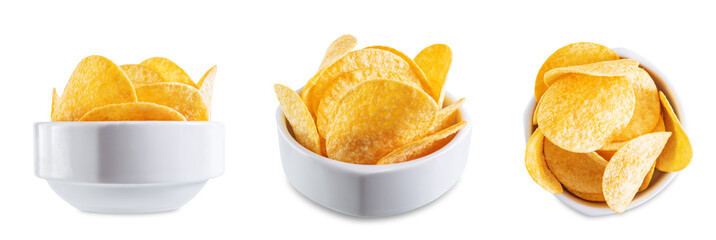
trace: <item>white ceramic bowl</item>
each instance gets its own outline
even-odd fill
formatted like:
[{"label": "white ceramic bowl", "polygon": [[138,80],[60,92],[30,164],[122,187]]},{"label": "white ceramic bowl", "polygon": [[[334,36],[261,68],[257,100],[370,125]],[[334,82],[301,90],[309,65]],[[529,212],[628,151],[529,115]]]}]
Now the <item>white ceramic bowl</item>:
[{"label": "white ceramic bowl", "polygon": [[[678,103],[678,99],[665,75],[656,68],[656,66],[641,56],[629,50],[622,48],[615,48],[614,50],[620,57],[640,60],[640,66],[648,72],[655,82],[658,89],[663,92],[672,105],[675,112],[683,125],[684,118],[680,111]],[[607,215],[615,213],[604,203],[588,201],[582,199],[572,194],[565,189],[564,193],[554,195],[563,203],[576,211],[588,216],[598,216]],[[662,172],[656,169],[648,188],[640,193],[637,193],[627,210],[638,207],[654,197],[660,192],[676,177],[677,173]],[[535,101],[533,96],[525,112],[524,118],[526,125],[526,140],[530,137],[535,128],[532,124],[532,114],[535,108]]]},{"label": "white ceramic bowl", "polygon": [[47,122],[35,123],[34,128],[35,173],[37,177],[46,179],[53,190],[63,199],[73,206],[84,211],[106,213],[146,213],[168,211],[177,209],[192,199],[210,178],[222,175],[224,170],[224,127],[222,123],[214,122],[135,121],[118,121],[116,122]]},{"label": "white ceramic bowl", "polygon": [[295,189],[309,199],[327,208],[353,216],[374,217],[400,214],[423,206],[440,197],[456,183],[461,175],[466,164],[469,150],[472,122],[464,111],[464,107],[460,109],[459,117],[468,123],[445,147],[427,156],[403,163],[384,165],[362,165],[347,163],[327,158],[314,153],[300,145],[292,136],[280,106],[276,113],[281,159],[284,171],[289,181]]}]

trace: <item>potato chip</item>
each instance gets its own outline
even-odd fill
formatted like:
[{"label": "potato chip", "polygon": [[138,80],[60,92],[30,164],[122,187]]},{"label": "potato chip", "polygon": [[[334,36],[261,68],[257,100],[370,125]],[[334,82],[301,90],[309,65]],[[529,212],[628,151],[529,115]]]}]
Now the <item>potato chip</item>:
[{"label": "potato chip", "polygon": [[320,155],[323,155],[319,140],[319,136],[312,116],[298,94],[290,88],[280,84],[275,84],[274,87],[275,92],[285,116],[292,128],[296,141],[309,150]]},{"label": "potato chip", "polygon": [[85,114],[94,108],[110,104],[130,102],[136,102],[137,99],[134,88],[124,72],[115,64],[110,60],[104,57],[95,55],[84,58],[78,65],[70,78],[60,99],[59,108],[55,110],[51,121],[77,121]]},{"label": "potato chip", "polygon": [[136,88],[137,99],[141,102],[149,102],[169,107],[178,111],[189,121],[208,121],[209,118],[207,105],[203,97],[197,89],[185,84],[174,82],[162,82],[164,83],[159,83],[143,85]]},{"label": "potato chip", "polygon": [[605,202],[604,196],[602,192],[596,193],[587,193],[578,191],[564,187],[571,193],[576,196],[580,198],[588,201],[599,202]]},{"label": "potato chip", "polygon": [[54,114],[54,113],[58,107],[58,106],[60,102],[60,98],[57,93],[55,88],[53,88],[52,97],[51,115],[51,118]]},{"label": "potato chip", "polygon": [[148,67],[152,70],[159,74],[165,81],[172,82],[176,82],[184,84],[197,88],[197,86],[191,79],[183,69],[176,64],[170,60],[162,57],[152,57],[141,62],[140,64]]},{"label": "potato chip", "polygon": [[[608,160],[622,147],[629,141],[614,141],[616,142],[611,142],[602,147],[598,150],[596,151],[599,155]],[[652,130],[651,132],[664,132],[665,130],[663,119],[661,116],[660,116],[656,126]]]},{"label": "potato chip", "polygon": [[392,52],[380,49],[371,48],[367,48],[348,53],[342,58],[337,61],[314,76],[305,86],[301,94],[304,102],[314,117],[323,98],[326,90],[336,77],[340,76],[346,73],[362,69],[373,68],[381,68],[381,72],[394,72],[404,76],[409,85],[421,88],[421,82],[420,78],[415,72],[409,63],[399,56]]},{"label": "potato chip", "polygon": [[546,138],[544,145],[544,154],[546,164],[558,180],[567,188],[586,193],[601,193],[602,176],[605,168],[606,161],[595,161],[589,153],[578,153],[570,152],[560,148]]},{"label": "potato chip", "polygon": [[186,121],[186,118],[182,114],[171,108],[153,103],[141,102],[131,102],[129,103],[111,104],[96,108],[86,113],[79,121]]},{"label": "potato chip", "polygon": [[632,59],[618,59],[620,60],[605,61],[587,64],[556,68],[545,73],[544,80],[547,87],[551,86],[555,81],[567,74],[581,74],[593,76],[606,77],[626,76],[631,72],[636,70],[639,68],[639,64],[638,60]]},{"label": "potato chip", "polygon": [[[411,76],[415,76],[418,80],[421,89],[427,93],[435,99],[437,104],[439,96],[432,96],[431,94],[430,85],[428,81],[427,77],[420,67],[415,63],[413,59],[407,56],[407,55],[400,51],[391,47],[385,46],[370,46],[365,49],[379,49],[383,50],[388,51],[398,56],[402,59],[409,64],[410,68],[412,71],[405,75]],[[437,105],[440,107],[442,105]]]},{"label": "potato chip", "polygon": [[618,213],[624,212],[634,197],[654,163],[664,147],[671,134],[668,132],[659,132],[646,134],[629,141],[626,145],[616,152],[607,165],[602,182],[602,189],[608,206],[613,210]]},{"label": "potato chip", "polygon": [[542,65],[538,72],[535,83],[535,97],[538,102],[547,90],[547,86],[544,82],[543,78],[545,73],[555,68],[572,66],[619,59],[619,56],[611,49],[598,44],[585,42],[580,42],[567,45],[554,52]]},{"label": "potato chip", "polygon": [[657,88],[654,82],[648,73],[644,69],[638,68],[637,69],[628,73],[627,78],[632,84],[635,95],[635,104],[634,113],[629,123],[626,127],[617,131],[613,141],[626,141],[652,131],[658,122],[661,116],[661,110]]},{"label": "potato chip", "polygon": [[209,114],[209,118],[211,114],[212,97],[213,95],[214,83],[215,79],[217,70],[217,66],[215,65],[207,71],[202,77],[198,83],[199,91],[204,98]]},{"label": "potato chip", "polygon": [[324,58],[319,68],[319,72],[332,64],[340,59],[352,50],[357,44],[357,38],[351,35],[347,34],[341,36],[332,42],[329,46],[325,53]]},{"label": "potato chip", "polygon": [[672,136],[666,144],[662,153],[659,157],[656,163],[656,168],[665,172],[673,172],[682,170],[690,163],[693,153],[688,136],[687,136],[682,127],[680,122],[668,100],[663,92],[659,92],[664,114],[663,115],[663,119],[665,126],[665,130],[668,132],[672,132]]},{"label": "potato chip", "polygon": [[155,83],[166,82],[159,74],[148,67],[143,65],[137,64],[127,64],[119,66],[124,72],[135,87],[140,86],[146,84],[151,84]]},{"label": "potato chip", "polygon": [[414,61],[426,75],[431,92],[431,96],[436,96],[436,102],[438,102],[438,106],[442,107],[445,95],[444,86],[446,77],[452,61],[452,51],[446,44],[434,44],[420,51],[414,59]]},{"label": "potato chip", "polygon": [[654,128],[651,132],[662,132],[666,131],[665,128],[665,124],[663,118],[663,113],[659,118],[659,120]]},{"label": "potato chip", "polygon": [[537,184],[552,194],[559,194],[563,192],[562,185],[552,172],[545,161],[544,146],[545,138],[539,128],[537,128],[528,140],[525,155],[525,164],[529,174]]},{"label": "potato chip", "polygon": [[533,112],[532,119],[532,125],[537,125],[538,123],[538,118],[537,120],[539,106],[539,102],[537,102],[535,106],[535,108]]},{"label": "potato chip", "polygon": [[419,158],[435,152],[443,147],[452,140],[456,133],[468,124],[464,121],[462,121],[441,131],[425,137],[417,141],[412,142],[396,149],[380,159],[377,163],[377,165],[400,163]]},{"label": "potato chip", "polygon": [[430,129],[428,130],[428,134],[431,134],[437,132],[450,126],[456,122],[456,115],[458,109],[463,105],[466,100],[464,97],[448,106],[439,110],[438,110],[436,118]]},{"label": "potato chip", "polygon": [[655,170],[656,162],[651,166],[651,167],[649,171],[645,177],[643,181],[641,186],[639,187],[638,192],[639,192],[643,191],[647,189],[650,183],[653,176]]},{"label": "potato chip", "polygon": [[337,106],[326,137],[326,150],[329,158],[345,162],[360,164],[374,164],[381,158],[395,149],[425,136],[428,129],[434,120],[438,107],[434,100],[426,93],[420,89],[403,82],[388,80],[373,80],[360,83],[346,93]]},{"label": "potato chip", "polygon": [[635,102],[634,93],[630,82],[624,77],[600,77],[578,74],[568,74],[555,83],[549,88],[540,101],[539,108],[538,124],[546,138],[563,149],[574,152],[592,152],[611,142],[614,133],[628,124],[633,114]]}]

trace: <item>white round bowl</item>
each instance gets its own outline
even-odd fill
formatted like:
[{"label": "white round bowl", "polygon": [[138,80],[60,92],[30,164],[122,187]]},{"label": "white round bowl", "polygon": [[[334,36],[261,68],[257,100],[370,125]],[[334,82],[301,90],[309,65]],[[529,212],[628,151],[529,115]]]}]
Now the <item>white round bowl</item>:
[{"label": "white round bowl", "polygon": [[35,123],[34,128],[35,173],[37,177],[46,179],[50,186],[60,197],[73,206],[83,211],[106,213],[146,213],[168,211],[177,209],[192,199],[209,179],[224,174],[224,127],[222,123],[214,122],[136,121],[116,121],[114,122],[45,122]]},{"label": "white round bowl", "polygon": [[472,123],[462,107],[458,118],[469,123],[457,133],[453,140],[441,149],[427,156],[406,162],[386,165],[363,165],[347,163],[327,158],[314,153],[300,145],[293,137],[280,106],[276,113],[277,126],[282,165],[288,180],[295,189],[309,199],[327,208],[349,215],[365,217],[375,217],[399,214],[421,207],[437,199],[450,189],[458,180],[462,173],[466,164],[469,150]]},{"label": "white round bowl", "polygon": [[[675,112],[683,125],[684,118],[680,111],[678,99],[665,75],[660,71],[651,62],[639,55],[629,50],[622,48],[615,48],[614,51],[622,58],[637,59],[640,63],[640,67],[644,68],[650,75],[655,82],[658,89],[663,92],[672,105]],[[589,216],[599,216],[613,214],[615,213],[604,202],[595,202],[584,200],[574,195],[566,190],[561,194],[554,194],[554,196],[566,205],[580,213]],[[640,193],[637,193],[627,210],[635,208],[645,203],[654,197],[660,192],[677,176],[678,172],[662,172],[655,168],[654,174],[648,188]],[[532,115],[535,109],[536,104],[533,96],[525,111],[524,118],[526,125],[525,129],[526,131],[525,140],[529,138],[536,126],[532,125]]]}]

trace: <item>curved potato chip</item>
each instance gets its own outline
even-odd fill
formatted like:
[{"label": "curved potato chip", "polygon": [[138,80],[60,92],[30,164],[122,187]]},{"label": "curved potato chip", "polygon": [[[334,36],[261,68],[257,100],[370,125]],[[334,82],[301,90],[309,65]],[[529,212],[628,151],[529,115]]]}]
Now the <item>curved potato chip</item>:
[{"label": "curved potato chip", "polygon": [[436,118],[430,129],[428,130],[428,134],[431,134],[440,131],[445,128],[450,126],[456,122],[456,113],[459,108],[463,105],[466,100],[464,97],[448,106],[439,110],[438,110]]},{"label": "curved potato chip", "polygon": [[[370,46],[365,49],[378,49],[388,51],[398,56],[408,63],[412,71],[405,75],[412,76],[417,78],[421,89],[427,93],[434,98],[437,104],[439,96],[432,96],[429,83],[427,77],[420,67],[414,62],[414,60],[402,52],[398,50],[391,47],[385,46],[375,45],[377,46]],[[440,104],[438,107],[442,107]]]},{"label": "curved potato chip", "polygon": [[624,77],[597,77],[579,74],[567,74],[549,88],[540,101],[539,108],[538,124],[546,138],[563,149],[574,152],[591,152],[597,150],[611,141],[614,133],[628,124],[634,111],[635,100],[634,91],[629,81]]},{"label": "curved potato chip", "polygon": [[305,86],[301,94],[304,102],[314,117],[323,98],[327,87],[330,85],[335,78],[346,73],[362,69],[373,68],[380,68],[384,72],[393,72],[405,76],[405,78],[410,85],[420,88],[422,86],[420,78],[414,72],[410,64],[394,53],[380,49],[367,48],[350,52],[336,62],[314,76]]},{"label": "curved potato chip", "polygon": [[329,158],[345,162],[360,164],[374,164],[381,158],[396,148],[416,140],[425,136],[427,131],[434,119],[438,107],[434,100],[426,93],[420,89],[399,81],[387,80],[373,80],[360,83],[346,93],[338,104],[326,138],[326,150]]},{"label": "curved potato chip", "polygon": [[51,115],[51,119],[54,114],[54,113],[58,107],[57,105],[60,103],[60,98],[57,93],[55,88],[53,88],[52,97]]},{"label": "curved potato chip", "polygon": [[427,81],[431,91],[431,96],[435,96],[439,106],[443,107],[443,101],[445,96],[444,85],[452,60],[452,51],[446,44],[434,44],[424,49],[418,53],[413,61],[417,64],[427,77]]},{"label": "curved potato chip", "polygon": [[165,81],[159,74],[148,67],[143,65],[137,64],[127,64],[119,66],[124,72],[135,87],[146,84],[165,82]]},{"label": "curved potato chip", "polygon": [[319,72],[332,64],[340,59],[352,50],[357,44],[357,38],[351,35],[347,34],[341,36],[335,40],[331,43],[326,51],[323,59],[319,68]]},{"label": "curved potato chip", "polygon": [[[596,151],[599,155],[608,160],[622,147],[629,141],[622,141],[620,142],[613,142],[609,143],[598,150]],[[656,126],[652,130],[651,132],[664,132],[665,130],[664,121],[663,123],[663,118],[660,116]]]},{"label": "curved potato chip", "polygon": [[545,138],[539,128],[537,128],[529,139],[526,147],[525,160],[525,164],[529,174],[537,184],[552,194],[559,194],[563,192],[562,185],[552,172],[545,161],[544,148]]},{"label": "curved potato chip", "polygon": [[203,96],[208,109],[209,115],[209,119],[211,115],[211,108],[213,95],[214,83],[217,70],[217,66],[215,65],[207,71],[202,77],[198,83],[199,91]]},{"label": "curved potato chip", "polygon": [[629,141],[626,145],[616,152],[607,165],[602,182],[602,189],[608,206],[613,210],[618,213],[624,212],[634,197],[654,163],[672,134],[668,132],[659,132],[646,134]]},{"label": "curved potato chip", "polygon": [[536,104],[535,108],[533,112],[532,119],[532,125],[538,125],[538,118],[537,120],[539,106],[539,102],[536,102]]},{"label": "curved potato chip", "polygon": [[79,121],[186,121],[186,118],[174,109],[164,106],[152,103],[140,102],[131,102],[129,103],[111,104],[96,108],[84,115]]},{"label": "curved potato chip", "polygon": [[578,197],[584,200],[596,202],[605,202],[604,196],[602,192],[596,193],[587,193],[578,191],[565,187],[569,192]]},{"label": "curved potato chip", "polygon": [[648,73],[644,69],[638,68],[636,70],[629,72],[626,76],[632,84],[635,95],[635,104],[634,113],[630,121],[626,127],[617,131],[613,141],[626,141],[652,131],[661,118],[661,110],[657,87]]},{"label": "curved potato chip", "polygon": [[84,58],[75,69],[66,86],[59,104],[52,117],[52,121],[77,121],[86,113],[95,108],[109,104],[131,102],[137,102],[135,90],[130,81],[122,70],[110,60],[104,57],[95,55]]},{"label": "curved potato chip", "polygon": [[602,193],[602,178],[606,164],[606,160],[599,161],[595,161],[591,153],[574,153],[560,148],[547,139],[544,141],[544,150],[545,162],[556,178],[566,187],[584,193]]},{"label": "curved potato chip", "polygon": [[181,113],[189,121],[208,121],[208,109],[203,97],[196,88],[190,86],[185,84],[174,82],[162,82],[164,83],[159,83],[143,85],[136,88],[137,97],[140,102],[148,102],[166,106],[174,109]]},{"label": "curved potato chip", "polygon": [[639,68],[639,64],[638,60],[632,59],[618,59],[620,60],[605,61],[579,65],[557,68],[547,71],[544,76],[544,80],[547,87],[551,86],[555,81],[567,74],[581,74],[593,76],[606,77],[626,76],[631,72]]},{"label": "curved potato chip", "polygon": [[380,159],[377,163],[377,165],[391,164],[405,162],[425,156],[435,152],[443,147],[452,140],[456,133],[468,124],[464,121],[462,121],[441,131],[425,137],[417,141],[412,142],[396,149]]},{"label": "curved potato chip", "polygon": [[547,90],[547,86],[545,83],[543,78],[545,73],[555,68],[572,66],[619,59],[619,56],[614,51],[609,48],[599,44],[584,42],[580,42],[567,45],[554,52],[543,64],[539,70],[536,79],[534,93],[538,103],[542,96]]},{"label": "curved potato chip", "polygon": [[665,172],[673,172],[682,170],[690,164],[693,153],[689,139],[682,127],[678,118],[674,112],[672,107],[663,92],[659,92],[664,114],[663,119],[665,126],[665,131],[674,133],[666,144],[662,153],[659,157],[656,163],[656,168]]},{"label": "curved potato chip", "polygon": [[165,81],[170,82],[175,82],[185,84],[197,88],[197,86],[191,79],[186,72],[175,63],[168,59],[161,57],[154,57],[143,60],[140,64],[148,67],[160,75]]},{"label": "curved potato chip", "polygon": [[645,177],[643,181],[641,186],[639,188],[638,192],[640,192],[646,190],[650,184],[652,178],[655,170],[656,162],[651,166],[651,167],[649,171]]},{"label": "curved potato chip", "polygon": [[323,155],[318,133],[312,116],[298,94],[293,90],[286,86],[279,84],[275,84],[274,87],[275,92],[281,106],[282,110],[292,129],[297,142],[309,150],[320,155]]}]

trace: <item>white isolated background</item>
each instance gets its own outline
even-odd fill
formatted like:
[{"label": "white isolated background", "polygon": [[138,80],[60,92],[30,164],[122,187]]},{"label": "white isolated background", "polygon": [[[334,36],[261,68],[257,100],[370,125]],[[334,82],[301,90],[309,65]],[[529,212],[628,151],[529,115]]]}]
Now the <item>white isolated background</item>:
[{"label": "white isolated background", "polygon": [[[581,238],[594,239],[638,237],[677,238],[713,238],[714,195],[714,103],[716,52],[714,5],[688,1],[514,1],[485,2],[471,1],[323,1],[242,1],[228,2],[200,1],[46,1],[0,2],[0,154],[0,239],[432,239]],[[315,72],[329,43],[346,32],[359,38],[359,46],[388,45],[414,57],[422,48],[435,43],[447,43],[455,53],[446,88],[455,96],[468,98],[465,106],[472,116],[474,127],[470,157],[466,170],[456,186],[436,202],[408,213],[384,218],[357,218],[339,214],[310,202],[290,186],[280,165],[274,116],[278,103],[271,88],[275,82],[299,89]],[[79,212],[55,195],[45,182],[33,175],[32,122],[49,121],[52,87],[62,89],[80,59],[95,54],[106,56],[118,64],[137,63],[151,56],[164,56],[181,65],[196,82],[209,67],[218,65],[212,120],[226,123],[226,174],[210,181],[195,199],[177,211],[143,215],[110,215]],[[619,215],[590,218],[569,209],[534,183],[524,168],[524,134],[523,113],[532,91],[537,70],[550,54],[567,43],[589,41],[612,47],[625,47],[648,58],[667,75],[679,96],[694,151],[693,161],[660,195],[642,206]]]}]

